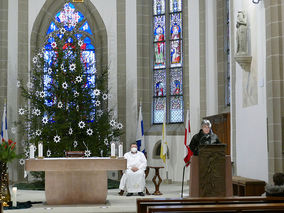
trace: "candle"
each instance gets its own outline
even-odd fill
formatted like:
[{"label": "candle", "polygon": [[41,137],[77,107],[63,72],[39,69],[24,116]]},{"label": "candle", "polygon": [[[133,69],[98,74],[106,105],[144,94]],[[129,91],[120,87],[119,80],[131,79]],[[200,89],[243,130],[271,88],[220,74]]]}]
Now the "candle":
[{"label": "candle", "polygon": [[12,190],[12,206],[15,207],[17,206],[17,187],[13,187]]},{"label": "candle", "polygon": [[39,142],[38,145],[38,158],[42,158],[43,156],[43,146],[42,142]]},{"label": "candle", "polygon": [[119,157],[123,157],[123,145],[121,143],[119,146]]},{"label": "candle", "polygon": [[34,151],[35,153],[34,145],[30,145],[30,158],[34,158]]},{"label": "candle", "polygon": [[112,143],[111,146],[111,156],[114,157],[115,155],[115,143]]}]

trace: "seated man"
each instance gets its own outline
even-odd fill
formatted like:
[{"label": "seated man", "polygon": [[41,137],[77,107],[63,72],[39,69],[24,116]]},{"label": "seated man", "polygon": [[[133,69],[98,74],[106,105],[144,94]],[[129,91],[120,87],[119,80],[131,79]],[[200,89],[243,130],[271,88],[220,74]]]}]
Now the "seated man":
[{"label": "seated man", "polygon": [[211,128],[211,124],[209,120],[203,120],[201,124],[201,128],[199,132],[200,133],[195,134],[192,139],[189,146],[191,151],[193,152],[193,155],[199,155],[199,145],[213,144],[217,144],[221,143],[218,138],[216,134],[214,134]]},{"label": "seated man", "polygon": [[278,196],[283,197],[284,195],[284,173],[278,172],[280,173],[276,173],[273,175],[273,179],[274,185],[267,184],[265,187],[266,195],[267,196]]},{"label": "seated man", "polygon": [[147,165],[147,161],[143,153],[139,151],[137,151],[137,147],[136,143],[132,143],[130,147],[131,147],[131,151],[126,153],[125,152],[124,158],[127,159],[127,168],[124,173],[121,179],[119,189],[122,191],[118,194],[122,195],[125,188],[128,193],[126,196],[132,196],[134,192],[139,194],[137,195],[144,196],[143,192],[145,188],[145,170]]}]

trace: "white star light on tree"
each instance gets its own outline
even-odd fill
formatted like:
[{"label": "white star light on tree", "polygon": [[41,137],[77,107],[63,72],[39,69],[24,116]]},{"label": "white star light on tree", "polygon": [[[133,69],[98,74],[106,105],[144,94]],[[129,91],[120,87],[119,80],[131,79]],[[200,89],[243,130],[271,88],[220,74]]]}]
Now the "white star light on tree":
[{"label": "white star light on tree", "polygon": [[33,114],[37,116],[38,116],[42,113],[41,112],[40,110],[35,108],[33,111]]},{"label": "white star light on tree", "polygon": [[91,154],[90,150],[85,150],[85,155],[86,157],[90,157]]},{"label": "white star light on tree", "polygon": [[61,69],[64,70],[64,64],[61,64]]},{"label": "white star light on tree", "polygon": [[98,99],[95,103],[95,106],[99,106],[100,105],[100,101]]},{"label": "white star light on tree", "polygon": [[124,126],[120,123],[118,123],[117,126],[118,129],[122,129],[123,127]]},{"label": "white star light on tree", "polygon": [[60,142],[61,139],[60,136],[56,135],[55,137],[54,135],[54,142],[56,143]]},{"label": "white star light on tree", "polygon": [[51,155],[51,151],[49,150],[47,150],[47,157],[50,157]]},{"label": "white star light on tree", "polygon": [[56,48],[57,46],[56,42],[52,42],[51,44],[52,48]]},{"label": "white star light on tree", "polygon": [[68,133],[70,135],[72,135],[73,134],[73,130],[70,126]]},{"label": "white star light on tree", "polygon": [[67,82],[66,82],[62,83],[62,85],[63,89],[67,89],[68,87],[68,86]]},{"label": "white star light on tree", "polygon": [[82,121],[81,120],[78,124],[79,128],[81,128],[81,129],[85,127],[85,123]]},{"label": "white star light on tree", "polygon": [[90,136],[93,135],[93,130],[89,128],[90,129],[87,129],[86,133],[88,133],[86,134]]},{"label": "white star light on tree", "polygon": [[76,91],[74,91],[74,97],[78,97],[79,95],[80,94]]},{"label": "white star light on tree", "polygon": [[95,97],[96,96],[100,95],[100,90],[99,89],[95,89],[94,92]]},{"label": "white star light on tree", "polygon": [[48,74],[51,75],[52,73],[52,68],[48,68]]},{"label": "white star light on tree", "polygon": [[79,39],[78,44],[80,47],[83,45],[83,41],[81,40],[80,41]]},{"label": "white star light on tree", "polygon": [[62,27],[60,30],[61,35],[62,34],[65,34],[66,30],[66,29]]},{"label": "white star light on tree", "polygon": [[20,108],[19,111],[18,111],[20,115],[24,115],[25,113],[25,112],[24,108]]},{"label": "white star light on tree", "polygon": [[25,160],[24,159],[20,159],[19,162],[20,165],[24,165],[25,164]]},{"label": "white star light on tree", "polygon": [[45,91],[41,91],[39,95],[41,98],[44,98],[46,94],[45,95]]},{"label": "white star light on tree", "polygon": [[103,100],[107,100],[108,96],[107,94],[103,94],[102,96]]},{"label": "white star light on tree", "polygon": [[43,132],[39,129],[37,129],[35,133],[37,135],[35,136],[40,136],[42,133]]},{"label": "white star light on tree", "polygon": [[110,123],[111,126],[114,127],[116,123],[115,120],[111,120]]},{"label": "white star light on tree", "polygon": [[75,80],[77,80],[75,81],[79,83],[82,82],[82,80],[83,80],[81,76],[77,76]]},{"label": "white star light on tree", "polygon": [[76,64],[72,63],[74,64],[70,64],[69,68],[71,71],[75,70],[76,66]]},{"label": "white star light on tree", "polygon": [[63,104],[60,100],[58,103],[58,108],[62,108],[63,106]]},{"label": "white star light on tree", "polygon": [[75,149],[78,145],[78,142],[76,141],[75,142],[74,140],[73,145]]},{"label": "white star light on tree", "polygon": [[108,139],[106,137],[104,140],[104,144],[107,145],[109,144]]},{"label": "white star light on tree", "polygon": [[35,94],[37,97],[39,96],[40,92],[38,91],[36,91]]},{"label": "white star light on tree", "polygon": [[38,53],[38,55],[41,59],[43,56],[43,54],[42,53]]},{"label": "white star light on tree", "polygon": [[97,114],[100,118],[103,114],[103,111],[102,110],[98,110],[97,113]]},{"label": "white star light on tree", "polygon": [[48,119],[46,115],[45,117],[42,118],[42,122],[43,124],[47,124],[48,123]]},{"label": "white star light on tree", "polygon": [[27,85],[27,86],[30,90],[33,86],[33,83],[32,82],[28,82]]},{"label": "white star light on tree", "polygon": [[38,59],[35,55],[32,60],[34,64],[38,62]]},{"label": "white star light on tree", "polygon": [[21,86],[21,82],[19,81],[17,81],[17,87],[19,88]]}]

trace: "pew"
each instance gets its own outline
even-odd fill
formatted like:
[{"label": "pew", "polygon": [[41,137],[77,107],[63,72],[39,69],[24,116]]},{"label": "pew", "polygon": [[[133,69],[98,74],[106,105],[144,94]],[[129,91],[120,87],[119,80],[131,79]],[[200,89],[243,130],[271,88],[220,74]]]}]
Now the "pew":
[{"label": "pew", "polygon": [[269,212],[267,213],[274,212],[284,212],[284,203],[255,203],[241,204],[235,203],[237,204],[215,204],[207,205],[209,204],[201,205],[178,205],[166,206],[168,205],[160,206],[150,206],[149,205],[147,213],[162,212],[215,212],[256,212]]},{"label": "pew", "polygon": [[275,203],[277,203],[284,202],[284,197],[267,197],[253,196],[250,196],[246,197],[198,197],[176,198],[139,198],[136,200],[137,206],[137,213],[145,213],[147,212],[147,208],[153,206],[166,206],[187,205],[210,205],[210,204],[214,205],[219,204],[217,205],[224,204],[250,204],[248,203],[254,204]]}]

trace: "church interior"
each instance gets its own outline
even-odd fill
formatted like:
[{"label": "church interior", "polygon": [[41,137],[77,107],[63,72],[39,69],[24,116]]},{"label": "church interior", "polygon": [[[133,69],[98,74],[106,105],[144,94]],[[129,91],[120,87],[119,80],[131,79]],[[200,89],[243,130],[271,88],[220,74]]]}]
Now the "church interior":
[{"label": "church interior", "polygon": [[[181,198],[180,188],[184,188],[185,197],[190,197],[192,187],[190,183],[196,178],[195,164],[185,166],[185,128],[189,140],[200,131],[202,119],[211,121],[213,131],[224,145],[224,165],[228,166],[233,183],[231,191],[232,195],[247,196],[246,192],[236,188],[252,179],[264,189],[265,185],[273,184],[273,175],[284,171],[284,106],[283,29],[284,1],[280,0],[98,0],[0,0],[0,113],[2,124],[1,136],[3,142],[3,126],[6,118],[7,139],[16,142],[13,148],[19,157],[7,163],[8,180],[12,192],[12,184],[34,181],[29,169],[33,167],[27,160],[40,156],[39,145],[43,147],[40,159],[63,157],[68,150],[84,154],[84,158],[111,158],[128,152],[131,144],[137,141],[138,125],[141,112],[143,144],[147,158],[147,168],[146,187],[154,191],[152,178],[159,174],[162,197]],[[119,196],[118,189],[106,191],[108,205],[100,207],[94,212],[136,212],[136,197],[129,198]],[[45,202],[44,192],[18,190],[19,197],[33,199],[40,197]],[[122,164],[115,169],[109,171],[101,178],[120,181]],[[62,208],[52,207],[42,204],[42,212],[66,212]],[[133,207],[126,209],[112,209],[120,200]],[[67,212],[93,212],[90,205],[83,210],[72,210],[69,205]],[[47,163],[35,165],[50,171],[55,170]],[[250,195],[262,197],[265,191],[255,191]],[[59,164],[53,167],[66,169],[67,164]],[[41,212],[37,207],[32,207],[30,212]],[[113,155],[112,143],[118,148]],[[164,161],[159,157],[167,150]],[[35,156],[31,157],[31,149],[35,150]],[[76,124],[74,117],[80,114]],[[68,91],[72,92],[71,97],[66,95]],[[151,194],[150,198],[160,198]],[[158,212],[154,209],[145,212]]]}]

